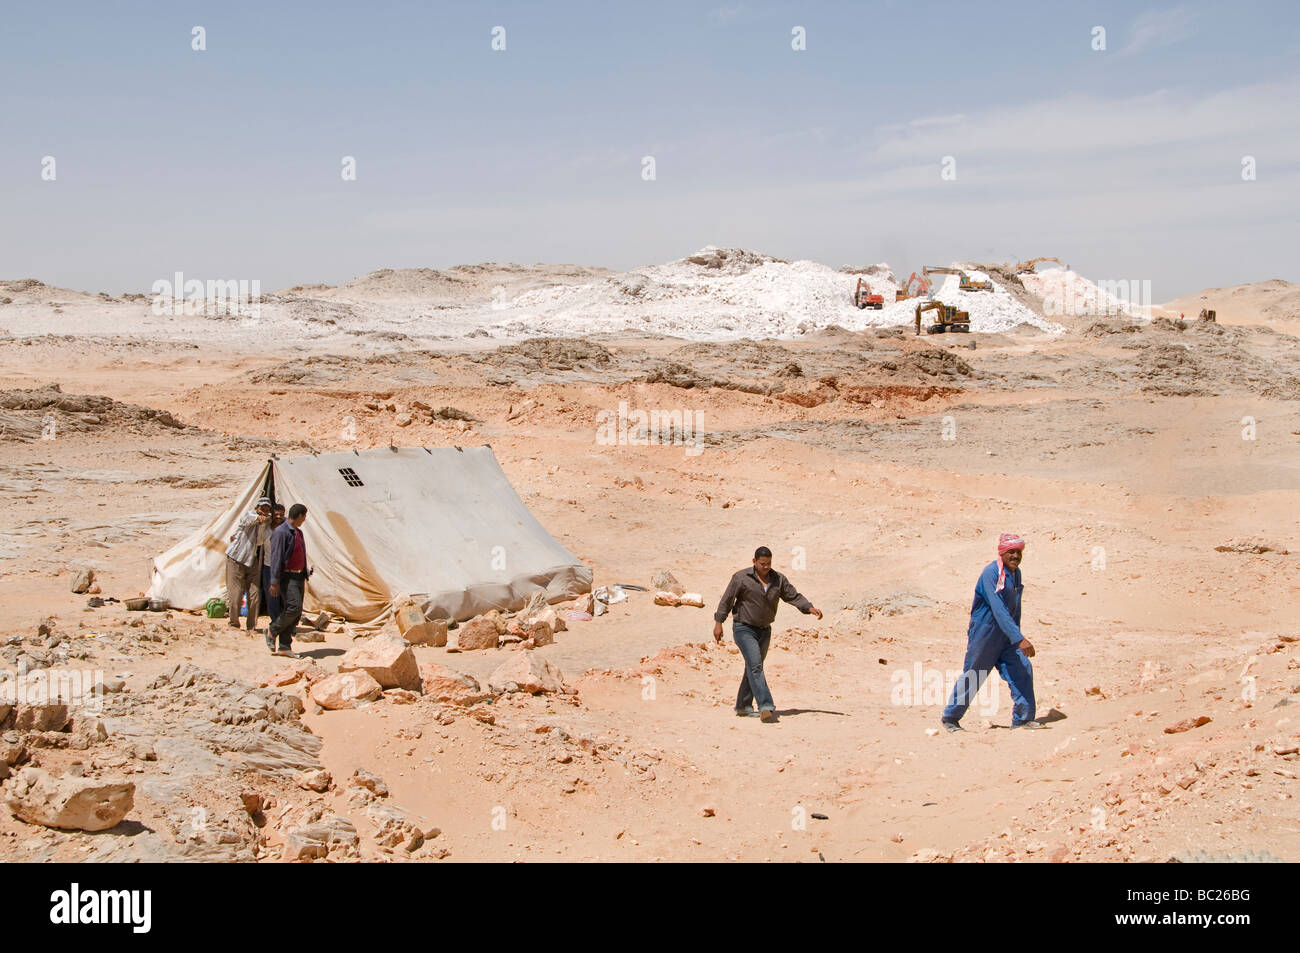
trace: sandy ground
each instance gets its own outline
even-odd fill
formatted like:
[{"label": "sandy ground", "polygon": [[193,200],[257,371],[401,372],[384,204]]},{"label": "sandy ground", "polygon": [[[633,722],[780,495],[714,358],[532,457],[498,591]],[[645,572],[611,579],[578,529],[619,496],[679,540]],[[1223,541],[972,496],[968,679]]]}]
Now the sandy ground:
[{"label": "sandy ground", "polygon": [[[350,818],[361,835],[357,857],[387,860],[1150,860],[1259,851],[1300,861],[1296,785],[1300,668],[1295,577],[1300,521],[1300,342],[1266,314],[1212,326],[1079,320],[1062,336],[1037,332],[916,338],[896,331],[822,332],[791,341],[710,343],[625,335],[403,351],[303,342],[258,351],[232,342],[196,345],[169,335],[43,334],[0,315],[12,334],[1,340],[0,634],[8,667],[41,655],[125,676],[105,716],[111,737],[86,750],[45,741],[28,745],[31,764],[137,779],[136,806],[125,825],[104,836],[56,832],[0,817],[0,859],[276,859],[289,827],[327,812]],[[431,446],[488,443],[542,525],[593,567],[596,583],[648,583],[659,567],[706,595],[707,609],[655,607],[643,592],[538,650],[578,689],[576,696],[505,697],[470,709],[385,698],[362,709],[222,722],[223,702],[287,667],[254,638],[185,613],[133,614],[68,591],[75,571],[92,566],[104,594],[126,599],[146,587],[148,560],[220,509],[268,455],[392,443]],[[1010,731],[1008,694],[996,678],[988,710],[972,709],[963,734],[936,733],[943,692],[932,685],[960,668],[972,588],[1003,530],[1026,535],[1024,617],[1045,731]],[[826,617],[821,623],[786,606],[778,615],[768,669],[781,720],[770,726],[731,714],[742,665],[734,645],[711,641],[712,609],[726,581],[761,543]],[[690,411],[703,421],[702,449],[599,445],[595,416],[619,406]],[[359,767],[385,780],[392,804],[433,837],[413,852],[385,843],[372,804],[347,782]],[[460,653],[419,646],[417,655],[486,681],[506,650]],[[352,633],[339,624],[304,651],[327,671],[353,643]],[[476,420],[396,422],[413,401],[462,409]],[[278,739],[281,770],[258,769],[238,732]],[[288,750],[335,779],[327,792],[299,789]],[[213,675],[215,688],[154,681],[181,663]],[[247,791],[276,801],[257,827],[239,807]],[[1204,715],[1210,722],[1175,734],[1166,730]],[[61,644],[35,634],[50,617]]]}]

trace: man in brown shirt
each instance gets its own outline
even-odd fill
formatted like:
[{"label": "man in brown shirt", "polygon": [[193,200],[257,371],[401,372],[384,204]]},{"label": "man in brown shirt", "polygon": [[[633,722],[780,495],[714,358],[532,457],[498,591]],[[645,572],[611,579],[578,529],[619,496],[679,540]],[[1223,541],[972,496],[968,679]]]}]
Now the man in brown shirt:
[{"label": "man in brown shirt", "polygon": [[796,590],[786,577],[771,569],[771,551],[766,547],[759,547],[755,552],[752,568],[735,573],[727,586],[715,614],[714,639],[721,643],[724,622],[729,614],[733,614],[733,637],[745,660],[746,667],[737,697],[736,714],[743,717],[752,714],[754,701],[758,703],[761,721],[774,724],[777,720],[774,702],[764,674],[763,665],[770,646],[771,629],[780,599],[792,604],[802,612],[822,620],[822,612]]}]

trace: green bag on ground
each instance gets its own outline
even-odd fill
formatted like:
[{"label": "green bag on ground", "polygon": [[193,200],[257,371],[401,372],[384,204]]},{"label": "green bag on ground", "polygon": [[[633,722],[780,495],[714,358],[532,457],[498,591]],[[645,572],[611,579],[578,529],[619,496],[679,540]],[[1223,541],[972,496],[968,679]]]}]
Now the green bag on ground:
[{"label": "green bag on ground", "polygon": [[205,604],[205,613],[207,618],[226,618],[228,615],[228,608],[224,600],[217,598],[211,598]]}]

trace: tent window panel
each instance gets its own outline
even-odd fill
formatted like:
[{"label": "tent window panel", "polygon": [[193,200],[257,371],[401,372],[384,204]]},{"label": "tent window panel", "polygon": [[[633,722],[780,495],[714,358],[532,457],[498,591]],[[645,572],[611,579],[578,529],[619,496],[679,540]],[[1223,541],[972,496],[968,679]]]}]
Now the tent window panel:
[{"label": "tent window panel", "polygon": [[363,482],[352,468],[339,468],[339,472],[344,478],[346,483],[351,487],[360,487],[364,485]]}]

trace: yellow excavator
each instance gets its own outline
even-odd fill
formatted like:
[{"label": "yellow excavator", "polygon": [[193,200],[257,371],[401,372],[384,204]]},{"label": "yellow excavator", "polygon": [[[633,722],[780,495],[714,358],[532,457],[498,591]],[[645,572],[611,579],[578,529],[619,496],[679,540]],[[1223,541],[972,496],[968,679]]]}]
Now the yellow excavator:
[{"label": "yellow excavator", "polygon": [[1033,273],[1037,264],[1048,261],[1053,262],[1068,270],[1068,266],[1058,258],[1054,257],[1039,257],[1017,264],[1011,269],[1014,274],[1022,274]]},{"label": "yellow excavator", "polygon": [[915,312],[916,334],[920,335],[922,326],[922,314],[931,311],[938,311],[939,313],[934,323],[930,324],[926,329],[928,334],[944,333],[948,331],[957,332],[970,332],[970,317],[968,311],[960,311],[954,306],[946,305],[936,299],[917,304]]},{"label": "yellow excavator", "polygon": [[957,268],[934,266],[923,266],[923,274],[927,276],[931,274],[950,274],[959,276],[959,290],[964,292],[989,291],[994,291],[991,281],[974,281],[967,272]]}]

